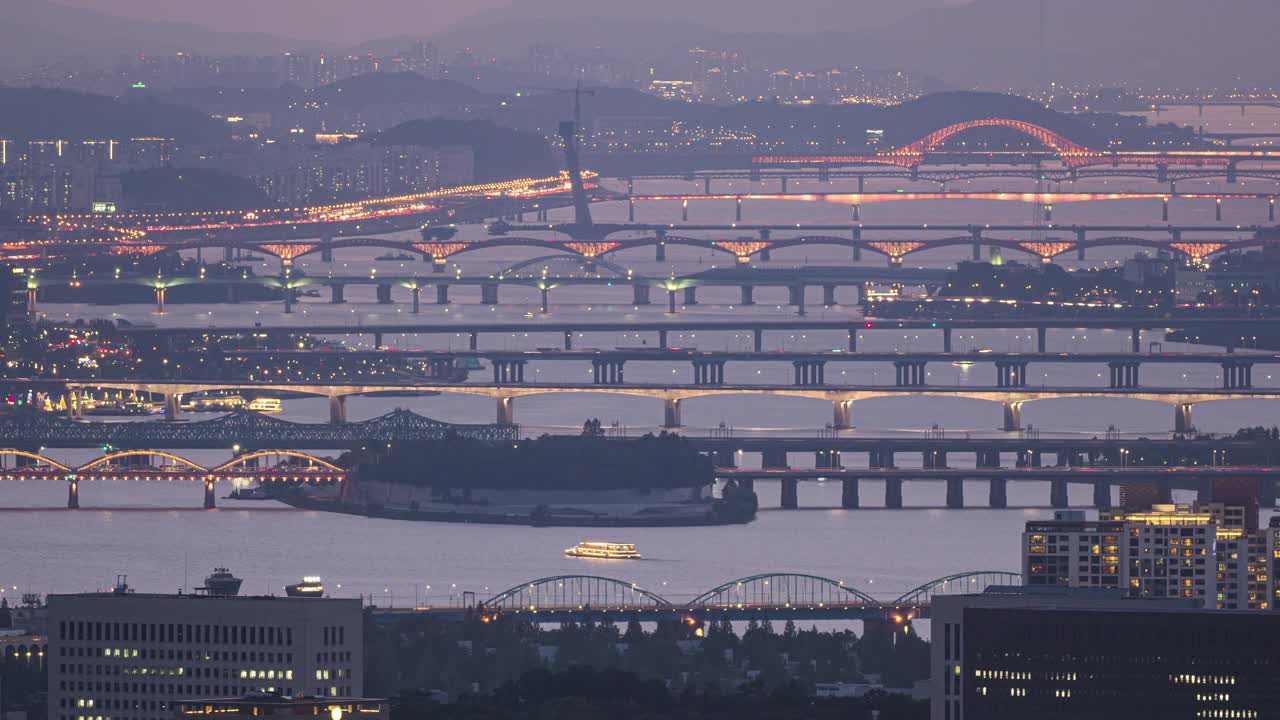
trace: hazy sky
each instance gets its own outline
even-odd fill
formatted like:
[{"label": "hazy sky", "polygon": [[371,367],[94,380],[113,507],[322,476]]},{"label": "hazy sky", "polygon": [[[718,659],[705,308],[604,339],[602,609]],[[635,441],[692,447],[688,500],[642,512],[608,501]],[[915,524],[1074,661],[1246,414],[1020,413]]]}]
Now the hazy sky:
[{"label": "hazy sky", "polygon": [[62,3],[130,17],[191,22],[218,30],[259,31],[305,40],[350,43],[400,34],[428,35],[473,14],[507,7],[516,16],[535,16],[545,7],[563,14],[594,14],[609,17],[626,17],[644,14],[678,20],[682,17],[728,31],[812,31],[830,29],[832,21],[842,24],[897,17],[924,6],[963,3],[967,0],[790,0],[781,3],[772,0],[670,0],[414,0],[55,0]]}]

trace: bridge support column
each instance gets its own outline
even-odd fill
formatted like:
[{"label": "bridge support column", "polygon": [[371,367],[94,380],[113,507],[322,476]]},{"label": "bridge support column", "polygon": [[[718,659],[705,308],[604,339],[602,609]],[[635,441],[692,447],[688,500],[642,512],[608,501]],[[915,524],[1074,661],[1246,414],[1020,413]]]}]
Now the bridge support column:
[{"label": "bridge support column", "polygon": [[1135,327],[1131,331],[1131,351],[1134,353],[1141,353],[1141,330]]},{"label": "bridge support column", "polygon": [[765,248],[760,250],[758,254],[759,260],[762,262],[771,262],[771,252],[769,248]]},{"label": "bridge support column", "polygon": [[852,400],[835,400],[833,403],[833,424],[832,426],[834,430],[846,430],[853,429],[852,416]]},{"label": "bridge support column", "polygon": [[502,425],[514,425],[514,398],[510,397],[498,397],[496,404],[496,423]]},{"label": "bridge support column", "polygon": [[347,422],[346,405],[346,396],[329,396],[329,424],[335,424]]},{"label": "bridge support column", "polygon": [[1162,199],[1162,222],[1169,222],[1169,206],[1170,200],[1167,196]]},{"label": "bridge support column", "polygon": [[756,328],[758,329],[753,329],[753,344],[754,352],[763,352],[763,329]]},{"label": "bridge support column", "polygon": [[1047,327],[1039,327],[1037,330],[1037,352],[1042,353],[1046,353],[1047,343]]},{"label": "bridge support column", "polygon": [[540,289],[541,304],[540,311],[543,314],[549,314],[549,300],[550,288],[544,287]]},{"label": "bridge support column", "polygon": [[628,222],[635,223],[635,216],[636,202],[634,197],[628,197]]},{"label": "bridge support column", "polygon": [[411,312],[414,314],[420,314],[421,296],[421,287],[416,286],[411,288],[412,308]]},{"label": "bridge support column", "polygon": [[642,284],[635,284],[633,287],[633,304],[638,306],[651,304],[650,295],[650,286]]},{"label": "bridge support column", "polygon": [[1008,432],[1017,431],[1021,429],[1021,401],[1002,402],[1003,414],[1003,421],[1002,430]]},{"label": "bridge support column", "polygon": [[1223,217],[1222,211],[1223,203],[1221,198],[1217,198],[1215,202],[1215,217],[1216,221],[1222,221]]},{"label": "bridge support column", "polygon": [[837,286],[828,284],[823,286],[823,301],[824,307],[831,307],[837,304],[835,295]]},{"label": "bridge support column", "polygon": [[658,347],[661,349],[666,349],[669,347],[668,340],[668,332],[665,328],[658,331]]},{"label": "bridge support column", "polygon": [[655,247],[655,261],[660,262],[666,262],[666,253],[665,242],[660,240]]},{"label": "bridge support column", "polygon": [[212,478],[206,478],[204,481],[204,493],[203,508],[207,510],[216,509],[215,480]]},{"label": "bridge support column", "polygon": [[903,496],[902,491],[903,481],[899,478],[887,478],[885,481],[885,497],[884,504],[886,508],[895,509],[901,509],[903,506]]},{"label": "bridge support column", "polygon": [[1016,466],[1022,468],[1030,467],[1035,468],[1041,467],[1042,461],[1042,453],[1038,450],[1019,450],[1017,457]]},{"label": "bridge support column", "polygon": [[335,284],[330,287],[331,291],[331,303],[336,304],[341,304],[345,302],[344,292],[345,286],[341,284]]},{"label": "bridge support column", "polygon": [[845,509],[856,509],[860,507],[859,486],[859,479],[855,477],[847,477],[842,480],[842,486],[841,507]]},{"label": "bridge support column", "polygon": [[374,343],[375,349],[381,349],[383,345],[383,333],[379,331],[374,333]]},{"label": "bridge support column", "polygon": [[169,393],[165,395],[165,421],[177,421],[179,413],[180,396],[176,393]]},{"label": "bridge support column", "polygon": [[1112,493],[1111,482],[1104,480],[1095,480],[1093,488],[1093,505],[1098,508],[1102,509],[1111,507],[1112,503]]},{"label": "bridge support column", "polygon": [[692,286],[684,288],[684,304],[687,306],[697,305],[696,286]]},{"label": "bridge support column", "polygon": [[740,301],[740,305],[745,306],[755,305],[753,294],[754,286],[745,285],[740,287],[741,294]]},{"label": "bridge support column", "polygon": [[668,289],[668,314],[674,314],[677,312],[676,295],[676,290],[672,289]]},{"label": "bridge support column", "polygon": [[1054,508],[1068,508],[1068,482],[1064,479],[1055,479],[1050,481],[1051,485],[1050,490],[1050,505]]},{"label": "bridge support column", "polygon": [[735,222],[742,222],[742,213],[743,201],[741,196],[735,198]]},{"label": "bridge support column", "polygon": [[689,202],[687,198],[682,201],[682,221],[687,223],[689,218],[688,212]]},{"label": "bridge support column", "polygon": [[664,402],[664,420],[663,427],[667,429],[673,429],[682,427],[681,412],[681,400],[677,399],[666,399]]},{"label": "bridge support column", "polygon": [[499,301],[499,285],[496,283],[483,283],[481,286],[481,302],[485,305],[497,305]]},{"label": "bridge support column", "polygon": [[944,326],[943,331],[943,353],[952,353],[952,329]]},{"label": "bridge support column", "polygon": [[1275,197],[1268,199],[1268,219],[1270,222],[1274,222],[1276,218],[1275,214],[1276,204]]},{"label": "bridge support column", "polygon": [[470,332],[469,335],[469,349],[474,351],[478,349],[478,332]]},{"label": "bridge support column", "polygon": [[450,303],[449,296],[449,286],[446,284],[440,284],[436,286],[436,301],[438,305],[446,305]]},{"label": "bridge support column", "polygon": [[1077,247],[1077,261],[1084,261],[1086,258],[1086,251],[1085,246],[1081,245]]},{"label": "bridge support column", "polygon": [[798,478],[783,478],[781,482],[781,507],[784,509],[798,509]]},{"label": "bridge support column", "polygon": [[1174,433],[1184,434],[1194,432],[1194,427],[1192,421],[1192,404],[1188,403],[1179,403],[1174,406],[1175,415],[1174,428]]},{"label": "bridge support column", "polygon": [[989,507],[1001,509],[1008,507],[1007,492],[1007,480],[1003,478],[992,478],[989,482]]},{"label": "bridge support column", "polygon": [[869,452],[869,466],[873,468],[896,468],[894,451],[885,449],[876,449]]},{"label": "bridge support column", "polygon": [[789,304],[797,307],[797,314],[801,316],[806,315],[805,302],[805,286],[801,284],[789,286]]},{"label": "bridge support column", "polygon": [[225,245],[224,248],[224,262],[231,262],[233,259],[233,249],[231,245]]},{"label": "bridge support column", "polygon": [[447,268],[447,258],[431,256],[432,273],[444,273]]},{"label": "bridge support column", "polygon": [[948,478],[946,481],[946,506],[951,509],[960,509],[964,507],[964,482],[963,478]]},{"label": "bridge support column", "polygon": [[78,479],[71,479],[68,483],[68,492],[67,509],[79,509],[78,488]]},{"label": "bridge support column", "polygon": [[165,314],[165,302],[166,288],[160,287],[155,289],[156,309],[156,314]]},{"label": "bridge support column", "polygon": [[940,469],[948,467],[947,460],[947,454],[945,450],[933,449],[929,449],[922,452],[922,463],[925,468],[932,469]]}]

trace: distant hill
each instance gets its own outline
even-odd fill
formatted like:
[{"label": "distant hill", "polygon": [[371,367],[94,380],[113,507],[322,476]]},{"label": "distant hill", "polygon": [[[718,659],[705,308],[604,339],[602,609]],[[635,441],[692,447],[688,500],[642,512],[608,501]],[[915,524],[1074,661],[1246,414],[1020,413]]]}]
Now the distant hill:
[{"label": "distant hill", "polygon": [[561,165],[551,148],[540,135],[499,126],[487,120],[462,121],[437,118],[410,121],[371,136],[369,140],[376,145],[419,145],[432,147],[469,146],[473,149],[477,180],[483,182],[498,181],[518,177],[540,177],[557,173]]},{"label": "distant hill", "polygon": [[173,137],[181,141],[196,142],[212,140],[222,136],[225,131],[221,124],[193,108],[146,99],[124,100],[106,96],[43,88],[0,88],[0,136],[19,140],[53,138],[73,140],[84,139],[156,136]]},{"label": "distant hill", "polygon": [[273,207],[274,203],[246,178],[216,170],[199,168],[158,168],[124,173],[121,178],[125,204],[128,208],[138,210],[189,211],[209,209],[223,209],[246,210]]},{"label": "distant hill", "polygon": [[0,78],[16,76],[23,71],[38,66],[77,58],[96,61],[140,54],[164,54],[182,51],[224,54],[271,54],[300,44],[294,41],[260,33],[234,33],[216,32],[191,24],[126,19],[86,9],[70,7],[45,0],[13,0],[5,3],[0,20]]}]

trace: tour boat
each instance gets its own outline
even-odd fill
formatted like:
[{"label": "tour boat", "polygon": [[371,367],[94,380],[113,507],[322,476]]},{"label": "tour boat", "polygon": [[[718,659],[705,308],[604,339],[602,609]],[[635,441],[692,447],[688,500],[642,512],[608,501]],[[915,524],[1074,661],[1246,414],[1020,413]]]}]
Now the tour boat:
[{"label": "tour boat", "polygon": [[257,398],[248,403],[247,408],[251,411],[271,413],[272,412],[278,412],[282,410],[281,401],[277,398]]},{"label": "tour boat", "polygon": [[284,587],[286,595],[290,597],[323,597],[324,591],[323,585],[319,576],[308,576],[303,578],[302,582]]},{"label": "tour boat", "polygon": [[234,596],[238,594],[243,580],[236,577],[225,567],[215,568],[213,573],[205,579],[205,585],[202,589],[209,595],[216,596]]},{"label": "tour boat", "polygon": [[565,554],[572,557],[577,557],[597,559],[640,559],[641,555],[637,552],[634,544],[628,543],[594,542],[585,541],[565,550]]}]

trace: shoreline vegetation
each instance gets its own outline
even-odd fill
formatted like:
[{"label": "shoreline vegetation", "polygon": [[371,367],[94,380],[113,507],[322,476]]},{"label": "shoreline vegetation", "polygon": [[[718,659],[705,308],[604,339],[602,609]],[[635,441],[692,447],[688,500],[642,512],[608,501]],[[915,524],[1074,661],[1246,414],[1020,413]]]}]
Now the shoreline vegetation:
[{"label": "shoreline vegetation", "polygon": [[711,494],[715,481],[713,462],[679,435],[664,433],[631,439],[607,439],[598,433],[598,426],[589,422],[581,436],[547,436],[515,442],[494,442],[455,437],[429,441],[394,444],[384,450],[347,452],[338,462],[350,468],[347,491],[340,496],[292,488],[276,496],[294,507],[400,520],[583,527],[649,527],[719,525],[751,522],[759,504],[748,485],[730,481],[717,499]]}]

